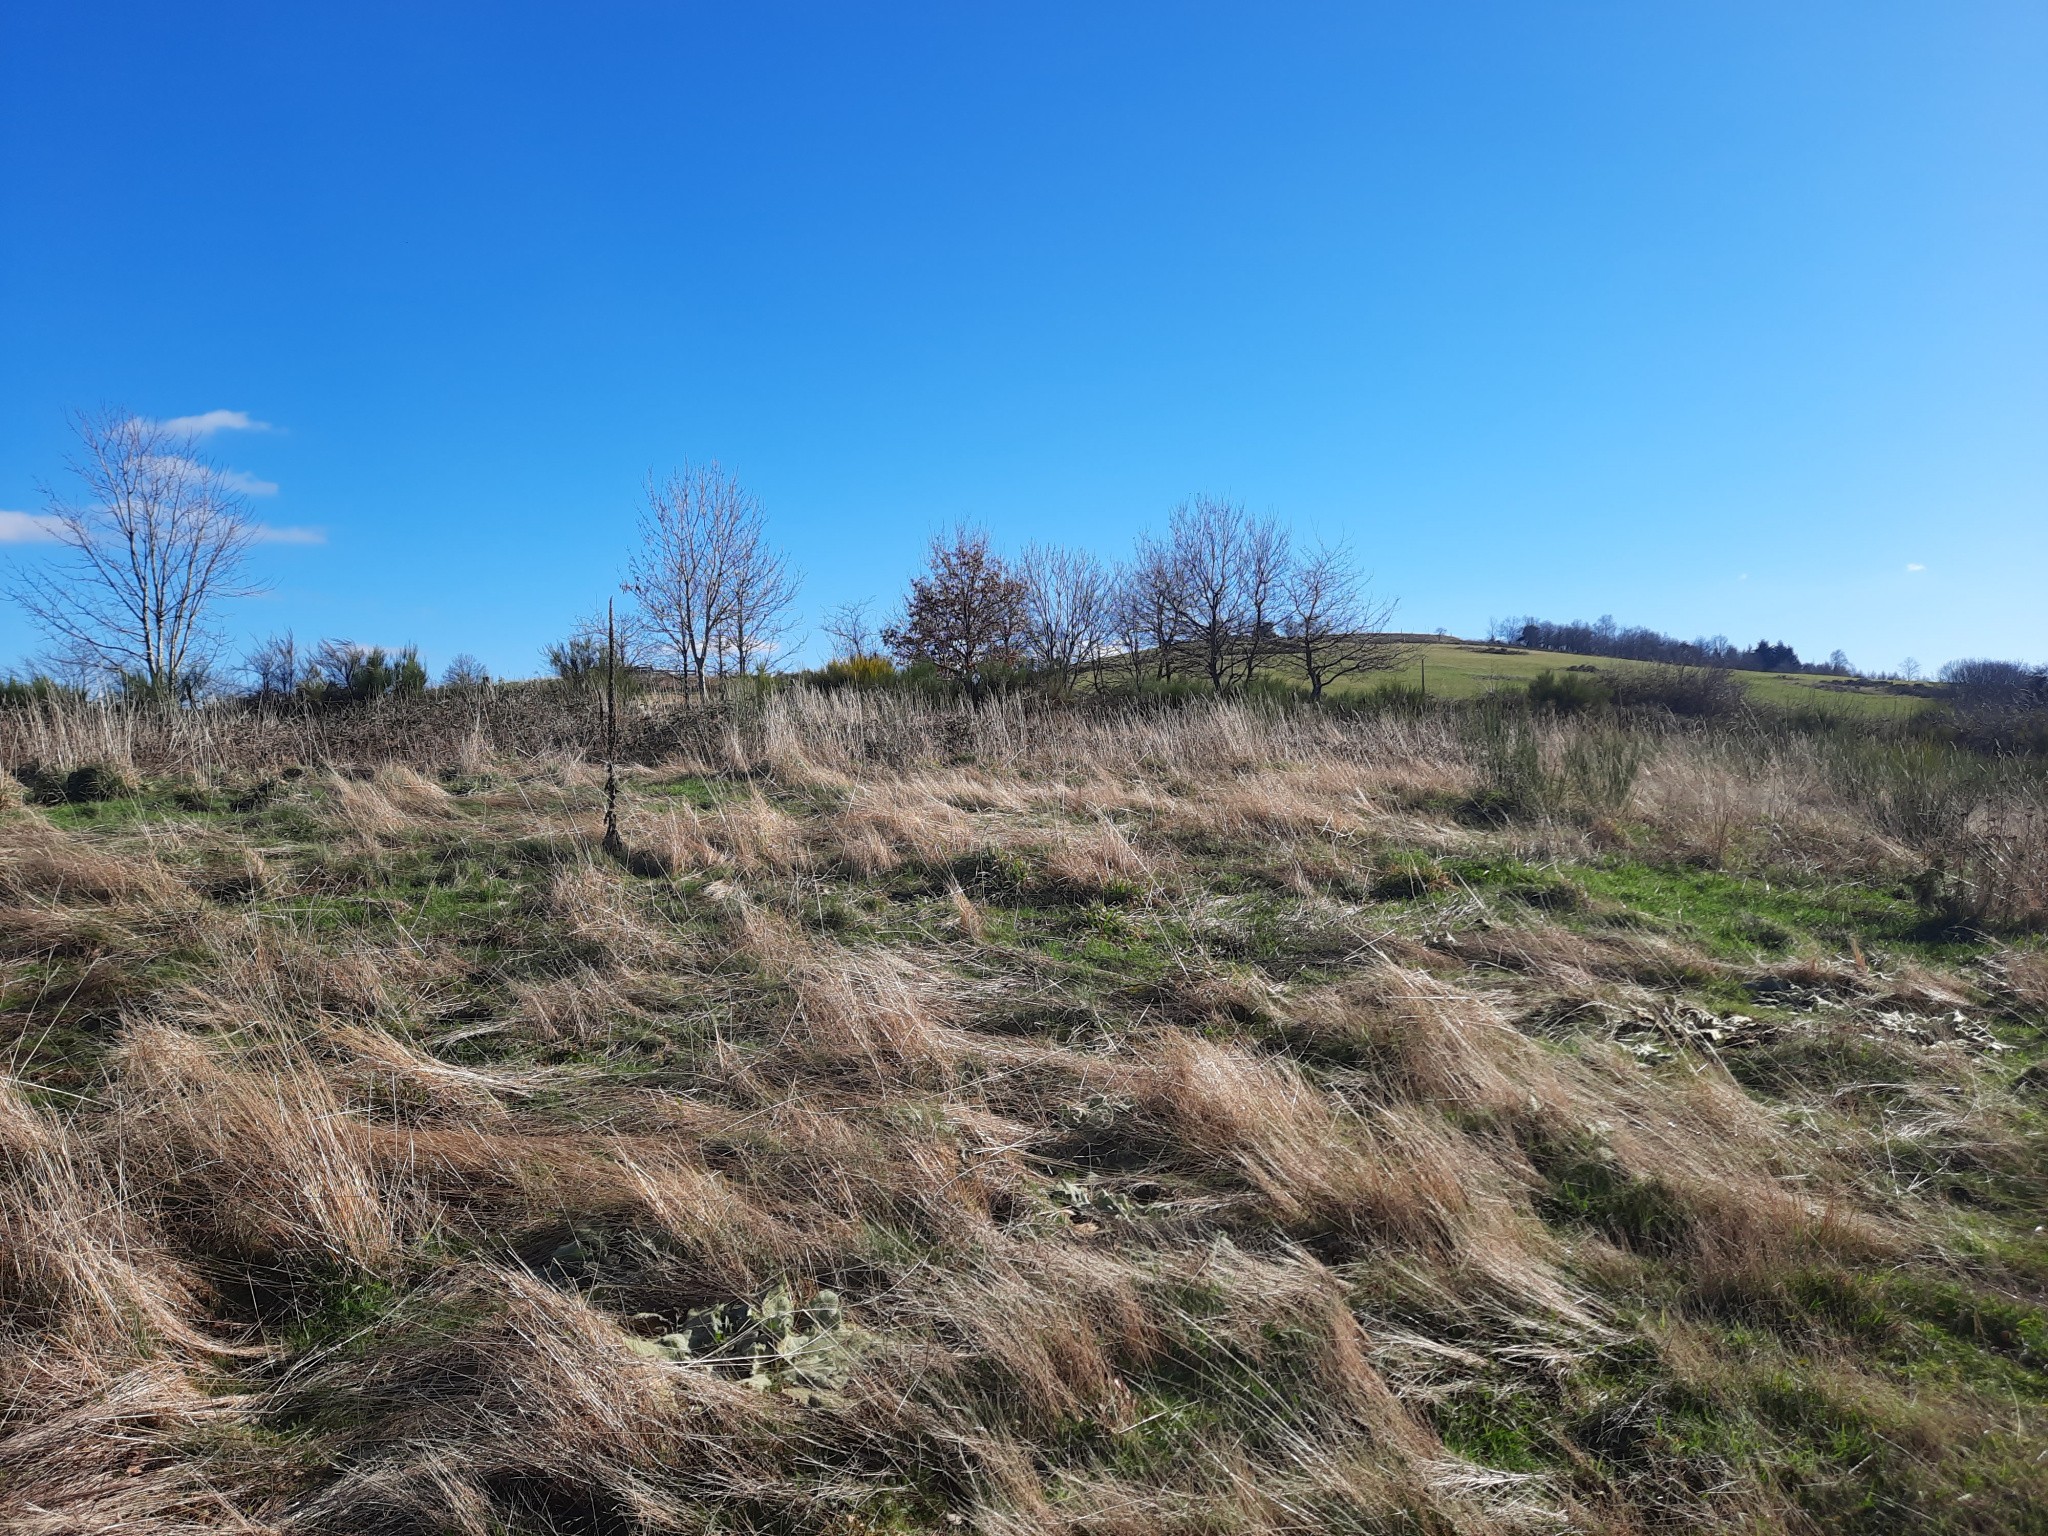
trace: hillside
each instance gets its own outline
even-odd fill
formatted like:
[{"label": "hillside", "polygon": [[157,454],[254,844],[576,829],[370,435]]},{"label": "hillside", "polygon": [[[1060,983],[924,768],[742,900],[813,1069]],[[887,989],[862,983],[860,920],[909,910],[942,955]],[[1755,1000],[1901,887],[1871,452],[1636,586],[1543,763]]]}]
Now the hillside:
[{"label": "hillside", "polygon": [[[759,712],[706,717],[622,772],[622,857],[601,850],[602,770],[572,753],[494,734],[480,715],[457,751],[421,728],[324,762],[252,719],[239,737],[91,726],[121,759],[81,776],[64,802],[0,808],[0,1526],[9,1532],[2026,1532],[2048,1511],[2048,789],[2038,768],[1873,741],[1609,722],[1531,724],[1477,711],[1345,717],[1224,703],[1146,713],[925,705],[900,696],[781,694]],[[1558,660],[1430,647],[1432,691]],[[4,764],[60,802],[68,759]]]},{"label": "hillside", "polygon": [[[1392,673],[1347,680],[1337,691],[1352,694],[1391,678],[1416,687],[1426,678],[1431,693],[1446,698],[1472,698],[1498,687],[1524,686],[1541,671],[1577,668],[1621,676],[1655,671],[1654,664],[1614,658],[1535,650],[1480,641],[1419,635],[1406,638],[1412,653],[1408,665]],[[1942,695],[1939,686],[1812,674],[1734,670],[1733,674],[1753,701],[1782,708],[1814,708],[1851,715],[1900,716],[1914,712]]]}]

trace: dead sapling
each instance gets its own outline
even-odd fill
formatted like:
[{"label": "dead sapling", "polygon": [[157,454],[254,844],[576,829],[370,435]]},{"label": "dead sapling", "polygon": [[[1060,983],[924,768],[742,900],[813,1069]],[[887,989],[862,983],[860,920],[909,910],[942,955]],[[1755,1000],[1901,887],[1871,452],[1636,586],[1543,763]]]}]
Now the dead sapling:
[{"label": "dead sapling", "polygon": [[613,601],[607,603],[606,681],[604,715],[605,745],[605,821],[602,847],[605,853],[614,857],[622,856],[625,849],[618,828],[617,811],[618,785],[616,771],[616,677],[617,644]]}]

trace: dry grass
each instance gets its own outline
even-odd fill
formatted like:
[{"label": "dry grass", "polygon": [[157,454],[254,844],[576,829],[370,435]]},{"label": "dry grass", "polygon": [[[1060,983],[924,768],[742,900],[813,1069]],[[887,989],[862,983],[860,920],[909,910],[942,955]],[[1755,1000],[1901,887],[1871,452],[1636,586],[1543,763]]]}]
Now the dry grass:
[{"label": "dry grass", "polygon": [[[536,721],[392,716],[383,757],[349,762],[340,721],[277,722],[242,742],[212,717],[169,727],[114,712],[13,723],[15,746],[197,773],[132,815],[0,807],[0,1525],[10,1531],[1106,1533],[1832,1528],[2019,1531],[2042,1499],[2048,1268],[2038,1257],[2040,1077],[2048,966],[2026,932],[2031,851],[2000,844],[2001,942],[1920,933],[1900,889],[1929,855],[1797,741],[1751,752],[1666,730],[1605,820],[1561,804],[1498,826],[1460,810],[1484,776],[1456,719],[1341,718],[1232,705],[1170,713],[953,711],[888,697],[793,695],[689,729],[644,714],[646,770],[626,775],[626,860],[597,852],[593,775]],[[1628,860],[1674,882],[1752,877],[1757,898],[1835,903],[1769,953],[1707,922],[1514,894]],[[203,791],[258,762],[314,768],[223,811]],[[1956,836],[1990,837],[2031,791],[2008,784]]]}]

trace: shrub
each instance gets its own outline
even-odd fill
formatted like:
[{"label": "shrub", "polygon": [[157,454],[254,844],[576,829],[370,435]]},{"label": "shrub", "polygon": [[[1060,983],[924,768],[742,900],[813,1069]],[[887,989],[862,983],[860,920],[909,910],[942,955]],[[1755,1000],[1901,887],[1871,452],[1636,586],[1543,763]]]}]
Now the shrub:
[{"label": "shrub", "polygon": [[17,769],[15,774],[29,802],[40,805],[87,804],[122,798],[135,794],[138,788],[131,776],[116,766],[101,761],[82,765],[68,772],[38,763],[29,763]]},{"label": "shrub", "polygon": [[1738,713],[1747,702],[1743,685],[1733,672],[1723,668],[1674,665],[1643,668],[1614,678],[1612,684],[1615,702],[1625,707],[1662,710],[1687,718],[1719,718]]},{"label": "shrub", "polygon": [[417,697],[427,690],[429,678],[412,645],[389,653],[379,646],[364,647],[350,642],[332,640],[323,642],[315,654],[312,674],[306,686],[308,696],[323,702],[369,703],[387,697]]},{"label": "shrub", "polygon": [[827,692],[843,688],[874,688],[888,686],[897,682],[901,675],[889,658],[877,655],[861,655],[837,659],[807,676],[806,681]]},{"label": "shrub", "polygon": [[1573,731],[1565,743],[1555,790],[1573,812],[1609,816],[1625,807],[1637,777],[1651,754],[1651,745],[1640,733],[1601,726],[1591,726]]},{"label": "shrub", "polygon": [[0,708],[27,708],[33,705],[82,702],[85,696],[81,690],[63,685],[46,676],[40,675],[23,678],[10,674],[0,680]]},{"label": "shrub", "polygon": [[66,803],[87,804],[128,797],[136,793],[137,787],[131,776],[117,766],[101,762],[85,764],[71,771],[63,780],[63,792]]},{"label": "shrub", "polygon": [[1467,737],[1473,761],[1481,780],[1481,789],[1467,809],[1481,820],[1499,820],[1540,811],[1545,797],[1546,781],[1538,739],[1525,711],[1517,707],[1521,701],[1510,695],[1487,697],[1467,717]]},{"label": "shrub", "polygon": [[1602,708],[1610,704],[1614,698],[1613,690],[1596,674],[1571,669],[1561,673],[1545,668],[1528,684],[1528,695],[1532,704],[1550,708],[1560,713],[1575,713]]}]

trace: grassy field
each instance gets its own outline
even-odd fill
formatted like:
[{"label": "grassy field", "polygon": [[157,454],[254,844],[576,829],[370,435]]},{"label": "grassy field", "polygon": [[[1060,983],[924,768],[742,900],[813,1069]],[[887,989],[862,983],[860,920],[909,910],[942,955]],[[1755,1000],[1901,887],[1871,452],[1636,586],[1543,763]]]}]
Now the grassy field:
[{"label": "grassy field", "polygon": [[108,775],[109,800],[0,808],[0,1527],[10,1532],[880,1533],[2041,1532],[2048,1503],[2048,871],[2040,771],[1833,739],[1520,721],[1505,738],[1453,712],[1355,719],[1220,703],[1117,715],[788,693],[681,752],[624,770],[619,855],[601,849],[602,771],[573,755],[470,738],[459,762],[425,758],[420,731],[358,761]]},{"label": "grassy field", "polygon": [[[1346,681],[1335,690],[1338,694],[1355,693],[1391,678],[1409,686],[1419,686],[1426,680],[1431,695],[1454,699],[1471,698],[1499,688],[1524,686],[1541,671],[1583,667],[1618,676],[1652,669],[1650,664],[1607,658],[1538,651],[1455,639],[1416,642],[1409,665],[1393,673]],[[1899,716],[1922,709],[1941,695],[1938,685],[1885,683],[1853,678],[1788,673],[1736,672],[1750,699],[1782,708],[1815,709],[1845,714]]]}]

